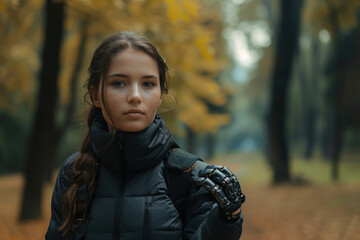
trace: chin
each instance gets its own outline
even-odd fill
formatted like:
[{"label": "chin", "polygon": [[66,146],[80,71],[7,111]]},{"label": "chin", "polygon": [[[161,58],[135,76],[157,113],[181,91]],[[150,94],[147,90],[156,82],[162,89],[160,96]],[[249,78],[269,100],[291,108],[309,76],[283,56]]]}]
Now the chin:
[{"label": "chin", "polygon": [[123,126],[117,129],[121,130],[119,131],[130,132],[139,132],[147,128],[148,126],[145,124],[128,124],[130,125]]}]

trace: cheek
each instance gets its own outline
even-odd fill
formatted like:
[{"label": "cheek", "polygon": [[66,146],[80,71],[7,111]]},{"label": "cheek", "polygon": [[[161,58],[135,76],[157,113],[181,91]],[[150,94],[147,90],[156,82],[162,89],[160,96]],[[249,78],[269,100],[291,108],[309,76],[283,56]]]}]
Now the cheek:
[{"label": "cheek", "polygon": [[160,90],[156,89],[152,90],[154,91],[147,91],[149,92],[144,91],[143,94],[143,101],[148,105],[154,105],[158,104],[161,98],[161,94]]},{"label": "cheek", "polygon": [[161,98],[161,94],[154,94],[151,98],[151,105],[155,108],[159,107],[161,103],[162,99]]},{"label": "cheek", "polygon": [[109,104],[114,105],[118,105],[125,101],[125,97],[124,94],[123,94],[118,91],[109,90],[106,95],[105,98],[106,104],[109,105]]}]

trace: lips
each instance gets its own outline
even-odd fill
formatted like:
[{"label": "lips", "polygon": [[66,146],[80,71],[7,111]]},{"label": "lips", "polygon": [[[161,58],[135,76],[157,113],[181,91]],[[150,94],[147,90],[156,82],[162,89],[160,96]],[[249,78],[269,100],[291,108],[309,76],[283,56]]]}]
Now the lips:
[{"label": "lips", "polygon": [[145,113],[140,109],[131,109],[127,111],[123,114],[126,115],[139,114],[144,115]]}]

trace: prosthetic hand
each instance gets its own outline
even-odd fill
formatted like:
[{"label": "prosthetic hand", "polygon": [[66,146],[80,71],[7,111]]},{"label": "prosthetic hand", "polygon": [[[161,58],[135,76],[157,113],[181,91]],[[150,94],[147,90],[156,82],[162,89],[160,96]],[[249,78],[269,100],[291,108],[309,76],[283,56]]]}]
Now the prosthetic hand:
[{"label": "prosthetic hand", "polygon": [[237,179],[232,172],[225,167],[221,166],[214,165],[210,165],[203,169],[199,171],[199,176],[193,176],[191,180],[202,186],[211,193],[216,200],[219,206],[219,210],[220,216],[225,222],[233,222],[240,218],[240,211],[238,211],[245,200],[245,195],[242,193],[240,185]]}]

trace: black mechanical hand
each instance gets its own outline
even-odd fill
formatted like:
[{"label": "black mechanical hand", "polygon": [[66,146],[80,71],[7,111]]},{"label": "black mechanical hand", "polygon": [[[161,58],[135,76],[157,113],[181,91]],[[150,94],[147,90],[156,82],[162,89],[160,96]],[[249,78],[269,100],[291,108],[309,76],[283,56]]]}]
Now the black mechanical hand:
[{"label": "black mechanical hand", "polygon": [[237,179],[232,172],[225,167],[221,166],[213,165],[209,165],[204,169],[199,171],[199,176],[193,176],[191,180],[202,186],[211,193],[217,202],[219,206],[219,210],[220,215],[225,221],[230,222],[236,221],[240,216],[240,210],[237,214],[233,215],[233,213],[239,209],[245,200],[245,195],[242,193],[240,185]]}]

